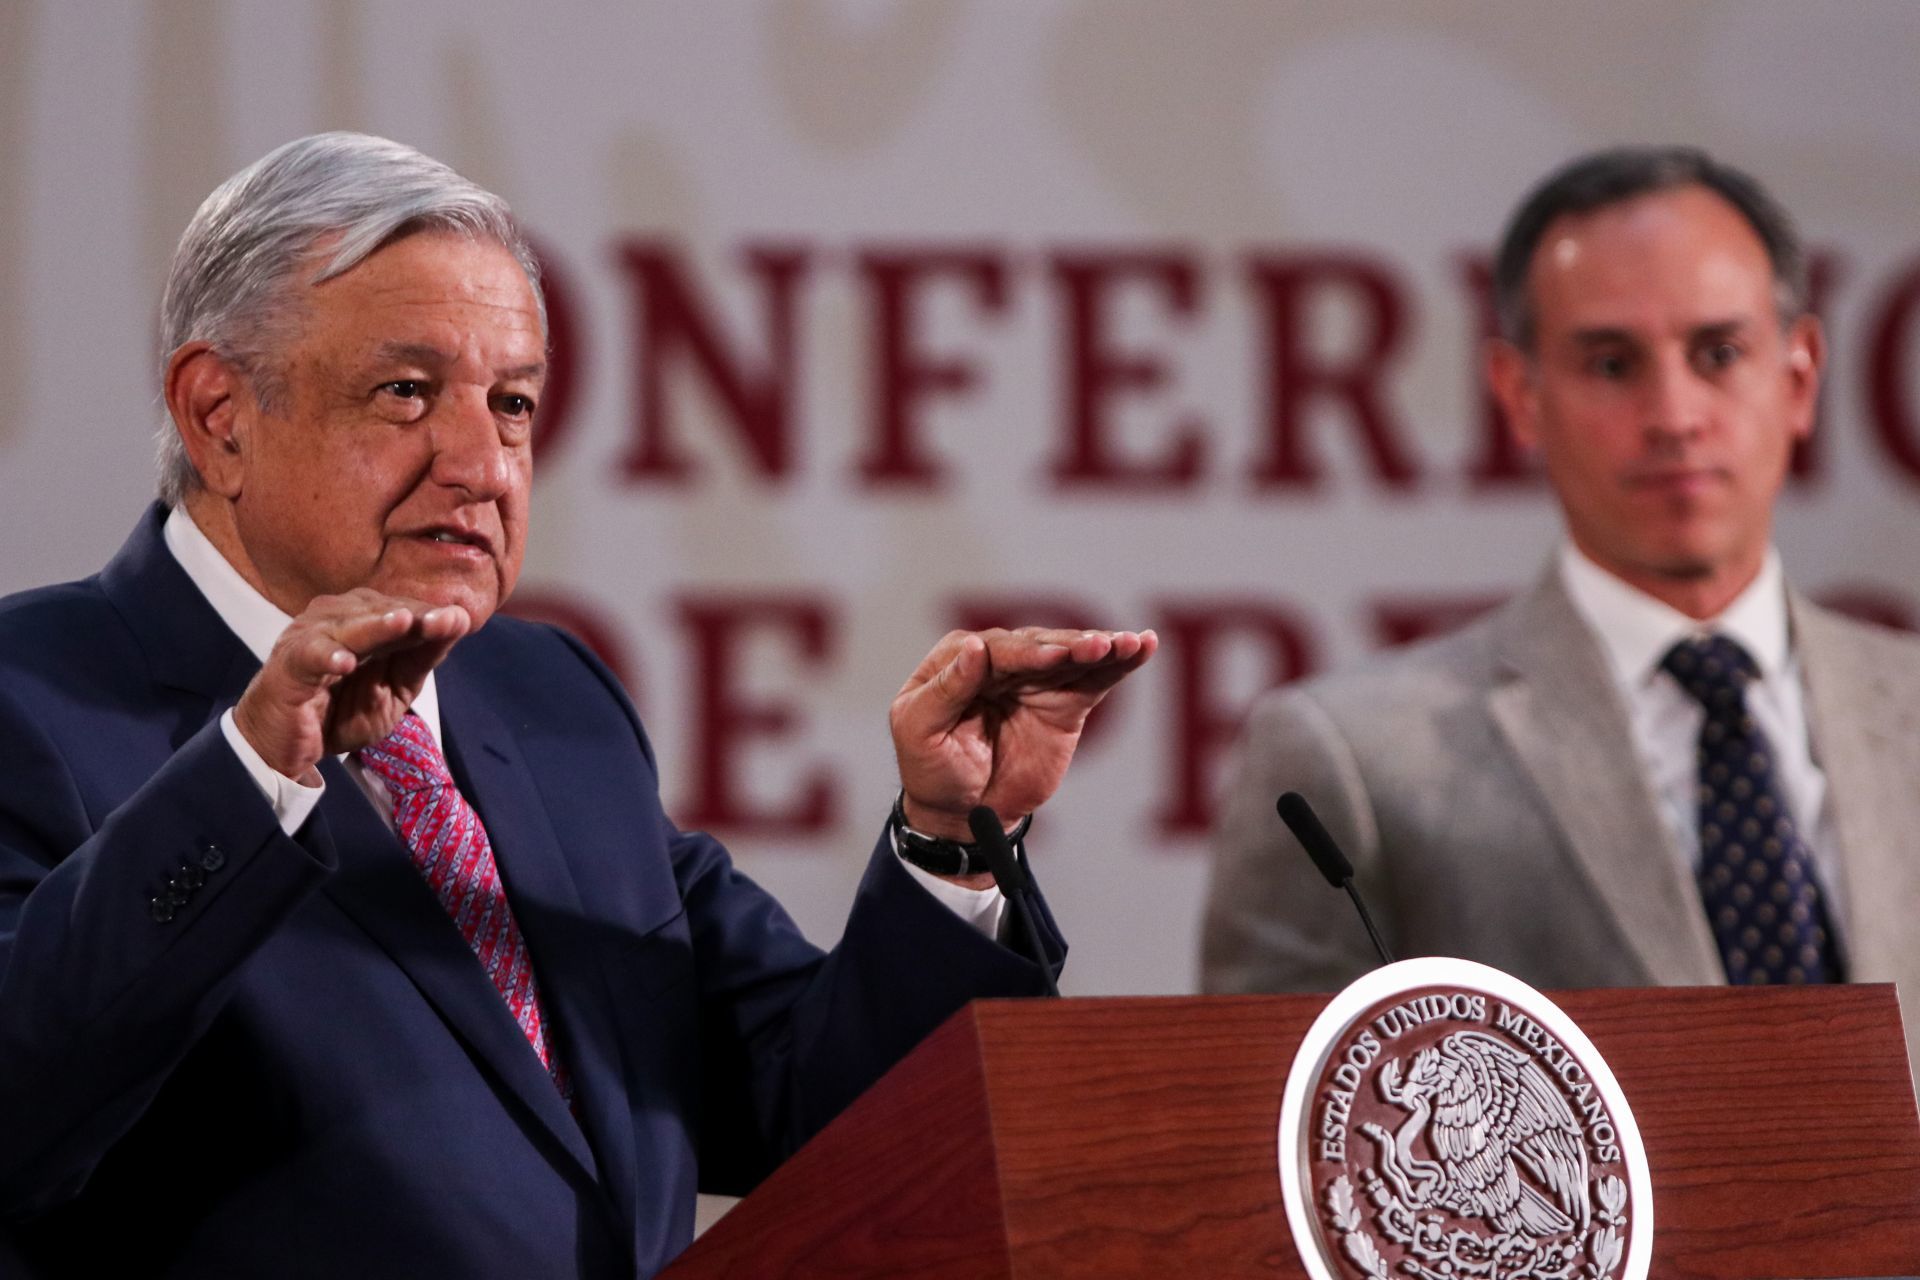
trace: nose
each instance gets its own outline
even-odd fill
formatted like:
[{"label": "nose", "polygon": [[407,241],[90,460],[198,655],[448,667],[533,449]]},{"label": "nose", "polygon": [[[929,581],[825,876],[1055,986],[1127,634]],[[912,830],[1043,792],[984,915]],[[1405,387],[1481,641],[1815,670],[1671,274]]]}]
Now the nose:
[{"label": "nose", "polygon": [[468,501],[494,501],[509,491],[512,477],[511,450],[501,437],[500,427],[484,392],[450,398],[432,428],[433,453],[431,475],[436,484],[462,491]]},{"label": "nose", "polygon": [[1657,361],[1646,384],[1643,409],[1644,431],[1650,445],[1657,447],[1675,447],[1697,438],[1704,433],[1710,419],[1709,399],[1710,389],[1682,354],[1671,354]]}]

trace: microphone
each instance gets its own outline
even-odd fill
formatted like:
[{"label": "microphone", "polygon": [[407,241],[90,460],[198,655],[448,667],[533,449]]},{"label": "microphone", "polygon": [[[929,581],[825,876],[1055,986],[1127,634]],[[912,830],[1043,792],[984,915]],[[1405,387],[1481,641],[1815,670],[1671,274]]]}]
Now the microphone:
[{"label": "microphone", "polygon": [[1009,895],[1027,893],[1032,884],[1007,840],[1001,820],[991,807],[979,804],[969,812],[968,821],[976,846],[981,849],[988,861],[990,873],[1003,893]]},{"label": "microphone", "polygon": [[1352,865],[1321,823],[1304,796],[1290,790],[1279,797],[1276,806],[1278,814],[1330,885],[1346,891],[1356,908],[1376,951],[1384,964],[1393,964],[1393,958],[1380,935],[1355,884]]},{"label": "microphone", "polygon": [[990,872],[1015,915],[1033,958],[1040,966],[1048,994],[1057,998],[1060,994],[1037,927],[1031,896],[1033,891],[1031,879],[1007,838],[1000,818],[990,806],[978,805],[969,812],[968,821],[976,845],[986,855]]}]

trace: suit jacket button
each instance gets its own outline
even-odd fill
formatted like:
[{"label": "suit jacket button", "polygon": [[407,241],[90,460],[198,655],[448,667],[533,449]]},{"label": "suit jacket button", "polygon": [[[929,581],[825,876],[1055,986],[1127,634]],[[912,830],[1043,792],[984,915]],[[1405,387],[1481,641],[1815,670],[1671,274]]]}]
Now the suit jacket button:
[{"label": "suit jacket button", "polygon": [[168,896],[157,896],[150,901],[150,915],[156,922],[164,924],[170,922],[175,916],[177,908],[175,903]]},{"label": "suit jacket button", "polygon": [[189,862],[182,865],[175,877],[175,883],[182,885],[189,891],[198,889],[205,883],[206,873],[198,865]]},{"label": "suit jacket button", "polygon": [[199,865],[205,872],[216,872],[222,869],[226,864],[226,855],[217,845],[209,842],[203,846],[199,854]]}]

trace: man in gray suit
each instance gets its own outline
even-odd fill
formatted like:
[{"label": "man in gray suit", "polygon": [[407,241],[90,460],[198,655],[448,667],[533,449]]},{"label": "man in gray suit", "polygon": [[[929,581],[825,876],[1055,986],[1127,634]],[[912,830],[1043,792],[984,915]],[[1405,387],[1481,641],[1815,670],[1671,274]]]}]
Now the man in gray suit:
[{"label": "man in gray suit", "polygon": [[1819,323],[1806,311],[1803,255],[1786,215],[1753,180],[1692,149],[1628,149],[1583,157],[1546,179],[1512,217],[1495,266],[1502,338],[1488,347],[1487,376],[1520,439],[1538,449],[1565,516],[1567,538],[1533,589],[1460,632],[1264,698],[1254,709],[1220,824],[1202,947],[1203,988],[1214,992],[1337,988],[1375,963],[1364,934],[1275,818],[1276,795],[1302,791],[1355,863],[1358,881],[1397,955],[1454,954],[1500,967],[1542,987],[1780,981],[1898,981],[1908,1009],[1920,1004],[1920,851],[1920,642],[1821,610],[1786,586],[1770,541],[1771,515],[1793,444],[1810,430],[1824,352]]}]

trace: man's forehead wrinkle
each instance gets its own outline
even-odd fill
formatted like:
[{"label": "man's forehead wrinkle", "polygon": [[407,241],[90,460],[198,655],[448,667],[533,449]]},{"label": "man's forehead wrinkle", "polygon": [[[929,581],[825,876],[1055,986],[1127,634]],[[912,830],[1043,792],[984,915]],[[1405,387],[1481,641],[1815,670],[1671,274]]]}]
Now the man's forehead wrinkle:
[{"label": "man's forehead wrinkle", "polygon": [[546,370],[547,342],[539,324],[536,301],[518,264],[501,250],[485,249],[457,239],[410,237],[383,248],[345,272],[309,289],[303,345],[316,363],[357,384],[370,377],[380,381],[406,375],[487,383],[540,378]]},{"label": "man's forehead wrinkle", "polygon": [[411,276],[390,277],[384,269],[389,265],[377,253],[345,273],[311,285],[308,292],[318,306],[329,300],[358,311],[386,311],[398,314],[423,314],[432,319],[445,318],[458,323],[462,313],[476,310],[487,313],[491,323],[539,331],[537,308],[531,289],[518,274],[513,281],[464,278],[437,281],[429,288]]},{"label": "man's forehead wrinkle", "polygon": [[524,335],[539,342],[538,320],[530,307],[512,300],[493,301],[456,293],[436,296],[420,296],[405,292],[396,297],[371,296],[361,305],[364,312],[397,332],[396,340],[409,340],[409,335],[423,335],[429,346],[457,336],[463,339],[485,333],[509,340]]},{"label": "man's forehead wrinkle", "polygon": [[1621,326],[1589,326],[1573,330],[1569,336],[1571,341],[1582,346],[1614,345],[1636,341],[1636,334],[1632,329]]},{"label": "man's forehead wrinkle", "polygon": [[374,359],[380,362],[404,362],[431,365],[447,364],[454,358],[451,353],[432,344],[399,340],[383,341],[375,350]]}]

